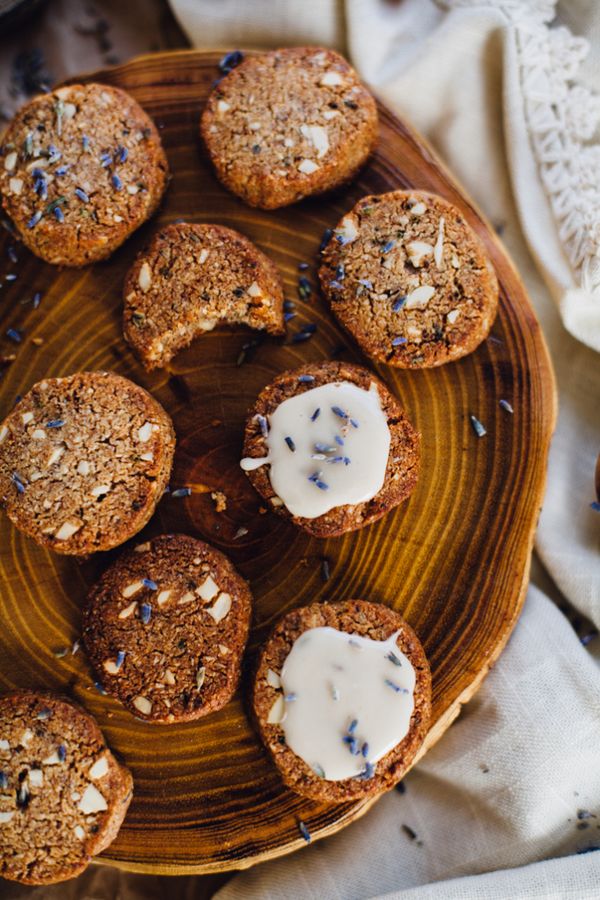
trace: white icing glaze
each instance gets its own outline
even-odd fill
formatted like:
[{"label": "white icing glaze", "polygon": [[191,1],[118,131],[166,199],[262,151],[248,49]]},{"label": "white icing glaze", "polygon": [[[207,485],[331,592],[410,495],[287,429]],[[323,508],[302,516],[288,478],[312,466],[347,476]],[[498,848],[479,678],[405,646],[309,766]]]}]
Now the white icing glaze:
[{"label": "white icing glaze", "polygon": [[330,782],[358,776],[369,777],[376,772],[376,763],[407,735],[414,706],[415,671],[410,661],[397,647],[398,631],[385,641],[376,641],[329,627],[320,627],[306,630],[295,642],[285,661],[280,676],[286,712],[281,722],[288,746],[321,776]]},{"label": "white icing glaze", "polygon": [[[274,491],[293,515],[309,518],[315,518],[338,506],[362,503],[374,497],[383,486],[389,453],[390,435],[386,417],[382,409],[377,386],[373,383],[368,391],[348,382],[333,382],[300,393],[282,402],[270,417],[266,457],[241,459],[241,467],[247,472],[266,464],[270,465],[269,477]],[[347,414],[342,418],[334,409]]]}]

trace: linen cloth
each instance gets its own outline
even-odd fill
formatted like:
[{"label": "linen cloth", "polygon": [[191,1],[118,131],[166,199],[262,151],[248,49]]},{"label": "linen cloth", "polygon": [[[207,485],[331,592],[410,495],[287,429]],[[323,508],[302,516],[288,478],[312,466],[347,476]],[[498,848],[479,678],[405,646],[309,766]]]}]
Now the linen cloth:
[{"label": "linen cloth", "polygon": [[[252,0],[169,0],[181,26],[196,47],[275,46],[321,42],[342,50],[385,102],[425,134],[503,236],[541,320],[557,374],[560,410],[549,463],[548,486],[535,544],[544,567],[534,566],[534,580],[560,602],[560,594],[600,628],[600,514],[593,509],[595,460],[600,449],[600,355],[600,311],[600,145],[598,141],[600,74],[600,6],[593,0],[448,0],[436,3],[431,0]],[[521,618],[503,656],[458,721],[406,779],[406,794],[387,794],[363,819],[326,841],[235,877],[218,895],[219,900],[309,900],[355,900],[382,896],[399,900],[557,897],[598,898],[600,894],[600,853],[574,854],[600,847],[600,699],[599,640],[581,642],[569,622],[544,593],[532,585]]]}]

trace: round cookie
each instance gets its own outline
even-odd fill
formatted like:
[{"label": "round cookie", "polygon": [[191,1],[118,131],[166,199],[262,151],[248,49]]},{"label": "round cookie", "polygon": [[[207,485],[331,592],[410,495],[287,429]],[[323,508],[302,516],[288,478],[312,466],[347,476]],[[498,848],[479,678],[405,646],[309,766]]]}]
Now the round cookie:
[{"label": "round cookie", "polygon": [[3,206],[28,248],[49,263],[71,266],[81,266],[108,257],[136,229],[154,213],[167,186],[168,166],[156,127],[138,103],[124,91],[107,85],[91,83],[84,85],[69,85],[33,99],[16,114],[5,133],[0,151],[0,192]]},{"label": "round cookie", "polygon": [[[370,796],[389,789],[402,778],[411,764],[427,733],[431,711],[431,677],[428,663],[419,639],[397,612],[383,605],[362,600],[349,600],[335,603],[316,603],[290,611],[277,625],[260,652],[252,693],[252,710],[261,737],[284,781],[292,790],[306,797],[325,802],[344,802]],[[289,746],[302,724],[302,718],[290,723],[291,716],[297,716],[300,702],[326,703],[321,720],[328,725],[310,729],[308,719],[302,740],[304,750],[307,737],[315,754],[324,748],[323,740],[333,740],[345,764],[358,774],[334,779],[311,755],[309,764]],[[300,677],[297,693],[286,694],[286,671],[290,669],[290,651],[299,649],[298,639],[312,629],[332,629],[350,638],[346,642],[339,634],[325,636],[328,650],[321,663],[318,648],[313,648],[311,657],[307,657],[308,643],[302,648],[306,662],[311,659],[310,672],[305,670],[306,681]],[[373,717],[404,718],[405,726],[399,729],[401,740],[376,760],[369,730],[369,718],[373,726]],[[366,686],[366,698],[351,683],[358,677]],[[410,691],[400,685],[408,682],[410,667],[414,670],[414,681]],[[365,646],[364,638],[388,644],[381,647]],[[303,683],[311,695],[303,698]],[[315,642],[317,631],[305,639]],[[345,666],[346,656],[352,657],[353,663]],[[412,693],[414,705],[406,707]],[[300,709],[300,718],[308,712]]]},{"label": "round cookie", "polygon": [[320,278],[322,289],[335,315],[368,356],[400,368],[419,368],[437,366],[471,353],[488,335],[496,314],[498,302],[498,283],[483,244],[456,208],[438,196],[417,191],[396,191],[381,195],[364,197],[339,222],[324,250]]},{"label": "round cookie", "polygon": [[[242,465],[254,487],[276,513],[292,520],[294,524],[315,537],[323,538],[337,536],[373,523],[408,497],[417,483],[420,457],[420,439],[401,407],[382,382],[367,369],[344,362],[326,362],[310,364],[281,374],[261,392],[246,422]],[[367,393],[375,387],[385,429],[389,431],[389,452],[381,456],[381,486],[376,493],[366,499],[334,506],[321,514],[308,516],[291,512],[273,486],[271,469],[268,463],[268,440],[272,416],[283,402],[323,386],[337,383],[353,385]],[[321,409],[319,399],[310,404],[310,415],[299,419],[293,434],[286,435],[285,441],[291,451],[288,436],[294,446],[294,462],[306,467],[301,483],[302,497],[329,498],[333,469],[347,475],[351,484],[358,483],[361,471],[353,457],[352,442],[361,430],[354,428],[350,410],[341,410],[329,403]],[[316,453],[300,455],[300,438],[303,434],[311,435],[311,447]],[[369,442],[361,457],[375,455]],[[347,419],[341,418],[339,413],[348,413]],[[375,435],[369,435],[369,440],[377,440]]]},{"label": "round cookie", "polygon": [[61,378],[46,379],[33,386],[0,426],[0,501],[14,525],[42,545],[64,554],[80,556],[117,546],[138,532],[149,520],[167,485],[174,455],[175,437],[171,420],[157,401],[143,389],[125,378],[109,372],[84,372]]},{"label": "round cookie", "polygon": [[267,209],[280,207],[338,186],[352,178],[373,150],[377,140],[378,120],[375,101],[345,59],[333,51],[321,48],[301,47],[283,49],[247,58],[217,83],[209,98],[201,119],[201,132],[218,176],[224,185],[250,205]]},{"label": "round cookie", "polygon": [[247,639],[251,614],[251,595],[247,583],[242,579],[224,554],[200,541],[184,535],[162,535],[140,545],[123,555],[108,569],[90,594],[83,615],[83,636],[88,655],[106,691],[119,699],[134,715],[151,723],[166,724],[197,719],[221,708],[232,698],[239,681],[242,656]]},{"label": "round cookie", "polygon": [[94,719],[80,707],[64,698],[44,692],[16,691],[0,695],[0,877],[28,884],[49,884],[74,877],[84,870],[92,857],[102,852],[116,837],[131,800],[133,783],[129,771],[118,763],[108,748]]},{"label": "round cookie", "polygon": [[167,226],[156,234],[148,248],[141,252],[127,275],[124,286],[124,336],[148,370],[165,366],[180,349],[189,345],[196,336],[211,330],[218,324],[242,324],[277,335],[284,334],[283,305],[283,286],[274,264],[242,234],[222,226],[179,223]]}]

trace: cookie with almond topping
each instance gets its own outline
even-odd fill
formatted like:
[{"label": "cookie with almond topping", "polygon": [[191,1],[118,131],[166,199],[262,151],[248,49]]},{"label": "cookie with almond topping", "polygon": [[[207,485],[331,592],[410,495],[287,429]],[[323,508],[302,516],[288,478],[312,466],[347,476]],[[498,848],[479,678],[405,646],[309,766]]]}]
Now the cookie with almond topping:
[{"label": "cookie with almond topping", "polygon": [[0,192],[3,206],[28,248],[49,263],[78,267],[106,258],[155,212],[168,183],[168,164],[156,127],[142,107],[125,91],[108,85],[92,83],[64,86],[33,99],[17,112],[4,135],[0,151]]},{"label": "cookie with almond topping", "polygon": [[439,196],[419,191],[395,191],[389,193],[364,197],[341,219],[324,249],[319,275],[322,289],[336,317],[369,357],[402,368],[426,368],[440,365],[472,353],[490,333],[498,308],[498,281],[482,241],[468,224],[459,210]]},{"label": "cookie with almond topping", "polygon": [[90,594],[83,615],[83,638],[88,655],[103,687],[137,717],[154,724],[169,724],[197,719],[221,708],[231,699],[239,683],[242,657],[248,635],[251,613],[251,595],[248,585],[223,553],[188,535],[161,535],[141,544],[123,555],[109,567]]},{"label": "cookie with almond topping", "polygon": [[283,302],[283,287],[275,265],[247,238],[234,230],[216,225],[177,223],[163,228],[140,254],[127,275],[124,287],[124,336],[148,370],[165,366],[180,349],[189,345],[194,338],[220,324],[234,325],[241,324],[276,335],[284,335]]},{"label": "cookie with almond topping", "polygon": [[378,117],[374,99],[347,61],[335,51],[317,47],[297,47],[277,50],[245,59],[217,83],[209,97],[201,119],[201,132],[217,174],[224,185],[250,205],[267,209],[288,205],[308,196],[334,188],[351,179],[366,161],[377,141]]},{"label": "cookie with almond topping", "polygon": [[141,530],[153,513],[168,483],[174,454],[175,436],[171,420],[159,403],[143,389],[127,379],[110,372],[84,372],[61,378],[45,379],[32,387],[0,425],[0,503],[15,526],[42,545],[62,554],[81,556],[118,546]]},{"label": "cookie with almond topping", "polygon": [[85,869],[91,858],[106,849],[117,835],[131,800],[133,784],[130,772],[115,759],[94,719],[78,705],[60,696],[44,692],[14,691],[0,696],[0,877],[28,884],[49,884],[73,878]]}]

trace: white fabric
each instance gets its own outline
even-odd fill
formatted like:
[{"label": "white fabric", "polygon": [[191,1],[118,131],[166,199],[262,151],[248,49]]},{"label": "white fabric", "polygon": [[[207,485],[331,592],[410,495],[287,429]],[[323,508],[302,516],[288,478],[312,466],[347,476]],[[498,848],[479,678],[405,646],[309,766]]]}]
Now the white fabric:
[{"label": "white fabric", "polygon": [[[501,233],[536,306],[555,365],[561,408],[550,458],[547,493],[537,535],[537,549],[546,570],[534,566],[536,583],[560,599],[556,585],[571,604],[600,627],[600,514],[592,509],[595,461],[600,448],[600,358],[590,347],[600,348],[600,148],[593,140],[600,111],[593,89],[600,90],[600,5],[594,0],[572,0],[558,5],[556,22],[554,0],[355,0],[252,0],[170,0],[179,21],[196,46],[281,45],[320,42],[340,48],[387,103],[425,134]],[[531,587],[523,615],[504,654],[460,719],[406,779],[407,793],[386,795],[364,818],[336,836],[290,856],[239,875],[219,893],[219,899],[356,900],[383,895],[414,900],[460,898],[600,897],[600,854],[569,855],[600,843],[600,670],[593,657],[600,640],[583,647],[570,624],[542,592]],[[568,26],[589,37],[593,47],[585,61],[586,41],[569,33]],[[412,841],[400,825],[413,828],[419,837]],[[599,817],[577,819],[578,809]]]}]

